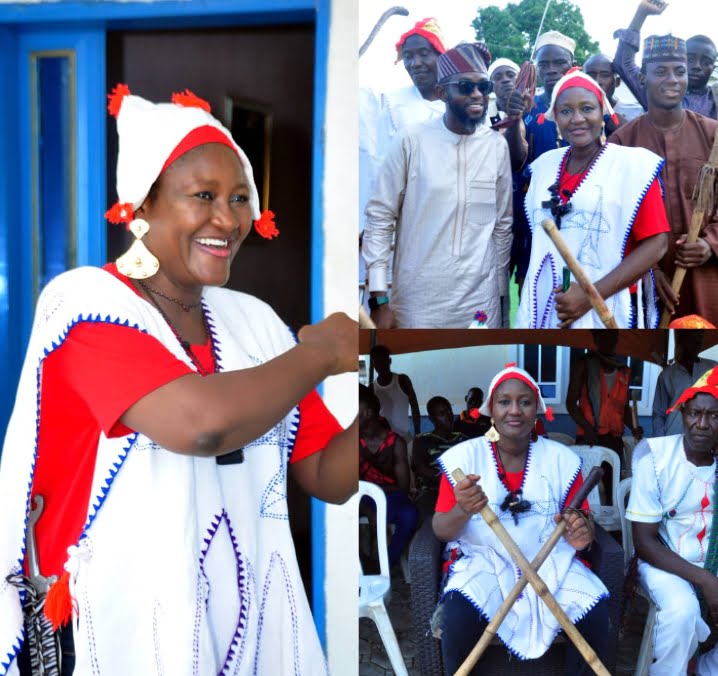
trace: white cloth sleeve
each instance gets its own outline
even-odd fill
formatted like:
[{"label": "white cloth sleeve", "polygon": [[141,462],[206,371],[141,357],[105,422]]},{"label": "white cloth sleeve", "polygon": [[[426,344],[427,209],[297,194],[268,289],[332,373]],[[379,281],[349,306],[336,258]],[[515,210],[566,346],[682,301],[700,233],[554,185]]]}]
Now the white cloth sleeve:
[{"label": "white cloth sleeve", "polygon": [[660,500],[660,496],[655,465],[649,444],[646,440],[642,440],[635,448],[633,452],[631,490],[626,515],[629,520],[638,522],[651,523],[661,522],[663,510]]}]

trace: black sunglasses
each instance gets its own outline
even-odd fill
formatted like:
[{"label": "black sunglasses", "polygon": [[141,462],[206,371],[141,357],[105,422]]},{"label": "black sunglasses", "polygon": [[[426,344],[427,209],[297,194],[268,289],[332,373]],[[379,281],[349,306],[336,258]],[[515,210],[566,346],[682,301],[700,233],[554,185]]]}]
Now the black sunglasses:
[{"label": "black sunglasses", "polygon": [[486,80],[475,82],[467,80],[459,80],[455,81],[450,81],[445,84],[452,84],[456,85],[459,92],[462,96],[470,96],[473,92],[477,88],[482,95],[489,95],[493,90],[493,82]]}]

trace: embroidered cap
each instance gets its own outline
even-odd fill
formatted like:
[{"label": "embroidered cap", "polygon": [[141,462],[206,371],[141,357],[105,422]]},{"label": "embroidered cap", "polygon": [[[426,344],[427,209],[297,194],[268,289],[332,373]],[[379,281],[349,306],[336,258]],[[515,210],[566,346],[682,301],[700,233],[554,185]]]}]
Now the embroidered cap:
[{"label": "embroidered cap", "polygon": [[718,399],[718,366],[705,373],[690,387],[684,391],[673,405],[665,412],[668,414],[679,408],[684,403],[688,401],[700,393],[706,393]]},{"label": "embroidered cap", "polygon": [[663,36],[651,35],[644,40],[643,47],[642,65],[645,66],[647,63],[665,61],[678,61],[687,62],[687,51],[686,42],[682,39],[669,34]]},{"label": "embroidered cap", "polygon": [[403,45],[408,38],[415,35],[425,38],[439,54],[443,54],[446,50],[443,43],[444,38],[442,32],[436,19],[432,17],[428,17],[419,21],[408,31],[402,34],[395,46],[397,51],[395,64],[402,60],[401,54]]},{"label": "embroidered cap", "polygon": [[537,53],[542,47],[549,46],[555,46],[563,48],[570,52],[572,56],[575,54],[576,41],[558,31],[548,31],[539,36],[535,45],[534,53]]},{"label": "embroidered cap", "polygon": [[529,385],[536,395],[537,403],[537,412],[541,414],[545,414],[549,421],[553,421],[553,412],[551,408],[547,407],[541,393],[539,386],[530,374],[526,371],[516,366],[515,363],[509,363],[504,370],[495,375],[490,384],[488,396],[479,409],[480,413],[485,416],[491,416],[491,405],[494,392],[499,385],[506,380],[517,379]]},{"label": "embroidered cap", "polygon": [[461,43],[437,58],[437,81],[442,81],[456,74],[473,72],[486,73],[488,65],[491,61],[491,54],[484,43]]},{"label": "embroidered cap", "polygon": [[233,139],[231,133],[212,115],[209,104],[188,90],[173,94],[170,103],[154,103],[132,94],[126,84],[118,84],[109,96],[108,112],[116,118],[119,141],[116,184],[118,201],[104,216],[113,223],[131,223],[135,211],[143,204],[152,186],[163,171],[178,158],[193,148],[206,143],[221,143],[231,148],[237,155],[243,168],[249,192],[249,202],[252,218],[260,235],[270,238],[279,234],[272,221],[273,213],[268,211],[260,215],[259,199],[251,165],[246,155]]}]

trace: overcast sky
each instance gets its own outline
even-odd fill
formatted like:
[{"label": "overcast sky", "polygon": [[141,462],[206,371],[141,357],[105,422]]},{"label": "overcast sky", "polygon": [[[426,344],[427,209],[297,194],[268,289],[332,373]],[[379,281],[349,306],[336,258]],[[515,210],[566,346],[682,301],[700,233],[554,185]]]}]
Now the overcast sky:
[{"label": "overcast sky", "polygon": [[[378,91],[390,90],[410,83],[402,64],[394,65],[395,53],[394,45],[401,34],[413,26],[415,22],[429,16],[436,17],[444,33],[447,46],[476,38],[470,23],[476,16],[478,7],[494,6],[505,7],[510,0],[496,0],[489,2],[477,0],[383,0],[359,0],[359,45],[363,43],[381,14],[389,7],[400,5],[409,10],[409,16],[391,16],[359,62],[360,85],[371,87]],[[673,0],[661,16],[648,18],[644,27],[646,33],[664,34],[669,32],[685,38],[698,33],[705,33],[718,43],[718,3],[714,0]],[[612,36],[614,29],[628,26],[638,4],[637,0],[571,0],[581,10],[590,36],[599,43],[601,50],[611,55],[615,52],[616,42]]]}]

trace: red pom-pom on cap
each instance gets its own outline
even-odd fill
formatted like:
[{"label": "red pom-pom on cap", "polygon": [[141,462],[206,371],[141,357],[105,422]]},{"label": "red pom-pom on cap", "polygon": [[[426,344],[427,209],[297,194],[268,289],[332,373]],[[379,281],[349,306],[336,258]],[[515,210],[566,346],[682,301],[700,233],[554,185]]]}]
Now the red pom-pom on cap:
[{"label": "red pom-pom on cap", "polygon": [[195,107],[203,109],[209,114],[211,111],[211,106],[206,100],[202,99],[196,95],[189,89],[186,89],[182,92],[176,92],[172,94],[171,101],[172,103],[186,107]]},{"label": "red pom-pom on cap", "polygon": [[540,125],[544,124],[545,120],[545,116],[544,113],[540,113],[537,118],[537,123]]},{"label": "red pom-pom on cap", "polygon": [[274,220],[275,215],[273,211],[269,210],[264,210],[258,219],[254,222],[254,226],[259,235],[266,239],[271,239],[279,235],[279,231],[276,227]]},{"label": "red pom-pom on cap", "polygon": [[546,418],[549,422],[553,422],[554,420],[554,415],[553,410],[549,405],[548,407],[547,405],[545,414]]},{"label": "red pom-pom on cap", "polygon": [[130,95],[129,87],[125,84],[121,83],[115,86],[111,93],[107,95],[108,99],[108,111],[113,117],[117,118],[123,101],[126,96]]},{"label": "red pom-pom on cap", "polygon": [[505,369],[516,367],[517,367],[517,363],[515,362],[506,362],[504,366]]},{"label": "red pom-pom on cap", "polygon": [[127,225],[132,222],[134,215],[133,205],[130,203],[124,203],[116,202],[105,214],[105,219],[114,224],[124,223]]}]

